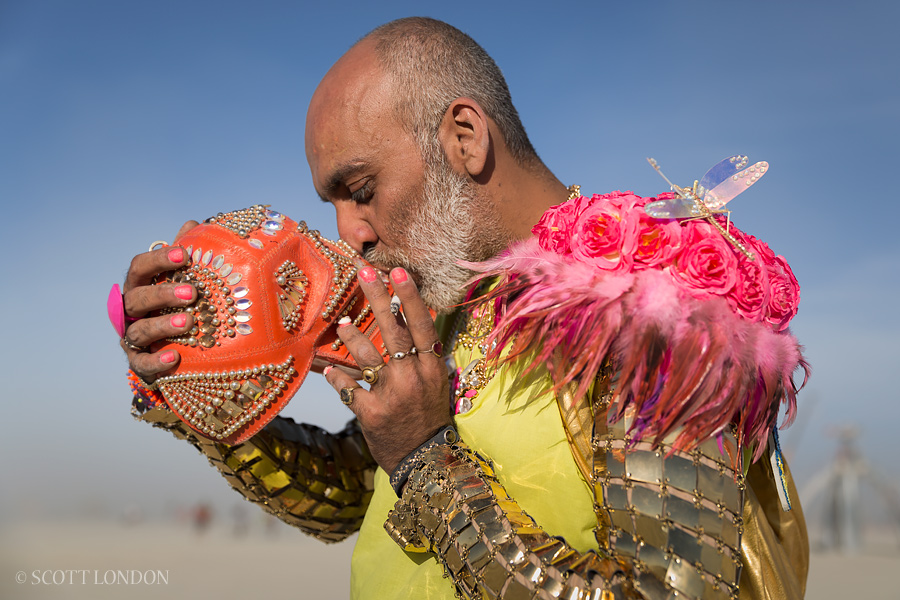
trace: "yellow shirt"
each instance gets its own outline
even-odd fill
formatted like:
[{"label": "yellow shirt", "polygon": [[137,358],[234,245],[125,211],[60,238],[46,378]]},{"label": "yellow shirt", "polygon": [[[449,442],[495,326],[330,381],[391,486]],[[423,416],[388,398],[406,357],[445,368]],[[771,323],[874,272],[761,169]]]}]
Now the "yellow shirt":
[{"label": "yellow shirt", "polygon": [[[593,529],[596,525],[591,490],[582,477],[573,459],[554,396],[550,392],[550,379],[545,370],[540,369],[524,378],[520,371],[520,363],[503,366],[473,400],[471,409],[456,416],[456,426],[464,442],[492,462],[497,475],[511,497],[550,535],[561,536],[576,549],[583,551],[596,547]],[[379,468],[375,478],[375,491],[360,532],[352,560],[351,597],[358,600],[410,598],[423,599],[455,599],[453,582],[443,577],[443,568],[430,553],[405,553],[382,528],[388,513],[397,500],[386,474]],[[482,355],[478,349],[468,350],[460,347],[454,354],[457,365],[464,367]]]}]

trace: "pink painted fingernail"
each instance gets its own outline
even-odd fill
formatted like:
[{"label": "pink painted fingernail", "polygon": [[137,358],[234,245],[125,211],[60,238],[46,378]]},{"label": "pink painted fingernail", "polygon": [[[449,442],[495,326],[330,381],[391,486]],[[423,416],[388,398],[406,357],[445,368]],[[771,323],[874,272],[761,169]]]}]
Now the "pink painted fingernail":
[{"label": "pink painted fingernail", "polygon": [[168,351],[163,353],[160,357],[160,361],[163,363],[170,363],[174,362],[175,358],[175,353],[172,351]]},{"label": "pink painted fingernail", "polygon": [[192,287],[189,285],[182,285],[175,288],[174,292],[177,297],[181,299],[190,299],[192,296]]},{"label": "pink painted fingernail", "polygon": [[167,256],[170,261],[174,263],[179,263],[183,261],[184,257],[184,253],[183,249],[179,247],[180,248],[174,248],[168,252]]},{"label": "pink painted fingernail", "polygon": [[172,327],[183,327],[186,323],[186,315],[182,313],[183,314],[177,314],[172,316],[170,320]]},{"label": "pink painted fingernail", "polygon": [[326,377],[333,368],[333,365],[329,364],[323,370],[323,375],[326,375]]},{"label": "pink painted fingernail", "polygon": [[338,322],[338,325],[342,327],[345,326],[349,325],[351,323],[351,319],[349,317],[345,316],[341,318],[340,318]]},{"label": "pink painted fingernail", "polygon": [[371,283],[375,281],[377,276],[374,268],[366,266],[359,271],[359,276],[363,281],[367,283]]},{"label": "pink painted fingernail", "polygon": [[405,269],[397,267],[391,272],[391,276],[394,282],[398,283],[402,283],[408,280],[408,275]]}]

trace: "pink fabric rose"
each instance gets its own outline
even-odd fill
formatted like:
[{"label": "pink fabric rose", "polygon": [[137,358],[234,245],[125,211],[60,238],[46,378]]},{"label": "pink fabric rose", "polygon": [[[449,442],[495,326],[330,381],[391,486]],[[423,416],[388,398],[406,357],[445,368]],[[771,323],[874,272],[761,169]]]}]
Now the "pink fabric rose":
[{"label": "pink fabric rose", "polygon": [[782,331],[787,328],[791,319],[797,314],[800,296],[799,291],[799,285],[790,267],[784,258],[780,255],[775,257],[767,266],[771,290],[766,318],[775,331]]},{"label": "pink fabric rose", "polygon": [[748,248],[756,253],[756,261],[765,268],[769,282],[770,292],[766,307],[762,318],[773,326],[774,331],[782,331],[788,327],[789,321],[797,314],[799,302],[799,285],[793,273],[785,259],[781,256],[776,256],[768,245],[755,237],[743,234],[749,242]]},{"label": "pink fabric rose", "polygon": [[631,211],[637,207],[643,207],[650,199],[641,197],[634,194],[630,191],[620,192],[622,191],[616,191],[601,195],[594,194],[586,206],[599,202],[611,204],[626,212]]},{"label": "pink fabric rose", "polygon": [[738,265],[738,280],[734,288],[727,294],[726,298],[733,311],[743,318],[752,321],[760,321],[764,320],[770,296],[770,287],[767,267],[764,259],[758,251],[755,238],[739,230],[732,225],[729,232],[750,251],[756,254],[755,260],[750,260],[742,254],[736,254]]},{"label": "pink fabric rose", "polygon": [[[756,254],[756,260],[750,261],[736,249],[713,227],[705,221],[686,221],[655,219],[646,214],[644,207],[648,202],[674,198],[670,192],[655,198],[642,198],[631,193],[615,191],[609,194],[575,198],[548,210],[532,229],[541,248],[616,273],[629,273],[637,270],[658,269],[668,273],[679,286],[699,300],[723,295],[735,314],[750,321],[767,321],[777,331],[783,331],[797,311],[799,288],[792,272],[783,258],[775,255],[766,244],[732,226],[731,233],[749,250]],[[716,217],[724,228],[725,217]]]},{"label": "pink fabric rose", "polygon": [[738,239],[746,240],[747,249],[755,253],[756,259],[762,263],[760,264],[770,265],[775,262],[775,254],[766,243],[751,235],[740,232],[743,237]]},{"label": "pink fabric rose", "polygon": [[578,198],[550,208],[544,213],[539,221],[532,229],[532,233],[538,237],[539,244],[543,249],[564,255],[571,254],[570,242],[575,221],[582,208],[578,201],[583,198]]},{"label": "pink fabric rose", "polygon": [[572,254],[576,259],[589,264],[593,264],[602,269],[615,272],[630,270],[633,263],[633,252],[637,243],[638,211],[634,210],[636,203],[642,199],[630,193],[615,192],[604,196],[593,195],[591,204],[587,206],[575,222],[572,244]]},{"label": "pink fabric rose", "polygon": [[676,280],[683,285],[692,296],[702,299],[715,295],[725,295],[734,287],[738,280],[737,259],[733,247],[708,223],[701,221],[692,221],[683,227],[682,236],[682,247],[673,264],[672,273]]},{"label": "pink fabric rose", "polygon": [[[637,243],[634,254],[635,268],[641,268],[654,267],[671,263],[681,245],[681,227],[676,220],[665,220],[652,218],[641,209],[639,216]],[[670,199],[674,194],[664,194],[656,198],[644,198],[639,206],[643,206],[652,201]]]}]

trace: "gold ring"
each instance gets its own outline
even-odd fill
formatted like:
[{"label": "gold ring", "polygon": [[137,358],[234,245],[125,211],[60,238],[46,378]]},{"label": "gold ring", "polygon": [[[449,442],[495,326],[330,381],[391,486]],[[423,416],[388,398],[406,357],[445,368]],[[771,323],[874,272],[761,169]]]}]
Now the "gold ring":
[{"label": "gold ring", "polygon": [[417,354],[417,349],[414,345],[409,351],[405,352],[398,352],[391,354],[391,358],[395,359],[400,360],[408,356]]},{"label": "gold ring", "polygon": [[441,358],[443,355],[443,347],[442,343],[439,339],[431,345],[430,349],[426,350],[419,350],[418,353],[421,354],[425,354],[430,353],[434,354],[437,358]]},{"label": "gold ring", "polygon": [[345,387],[340,390],[340,399],[343,404],[349,407],[352,405],[354,398],[354,391],[357,389],[361,389],[361,386],[354,386],[350,387]]},{"label": "gold ring", "polygon": [[363,380],[370,385],[373,385],[377,383],[379,378],[378,371],[379,371],[386,366],[386,363],[382,363],[373,367],[366,367],[362,369]]},{"label": "gold ring", "polygon": [[148,351],[147,347],[142,347],[135,344],[128,339],[127,336],[123,336],[122,341],[125,346],[132,350],[139,352],[146,352]]},{"label": "gold ring", "polygon": [[158,247],[166,247],[170,245],[164,240],[157,240],[152,243],[149,248],[149,251],[152,251]]}]

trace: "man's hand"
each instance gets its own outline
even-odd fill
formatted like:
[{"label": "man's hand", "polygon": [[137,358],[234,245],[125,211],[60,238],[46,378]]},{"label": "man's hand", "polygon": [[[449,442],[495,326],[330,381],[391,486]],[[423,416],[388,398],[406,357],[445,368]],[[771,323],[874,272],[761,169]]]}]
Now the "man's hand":
[{"label": "man's hand", "polygon": [[[393,287],[403,306],[403,316],[393,314],[390,309],[390,295],[372,267],[365,267],[358,272],[361,287],[370,303],[389,354],[406,353],[416,346],[418,353],[392,359],[376,373],[378,377],[369,390],[361,389],[351,376],[339,369],[331,369],[326,374],[326,380],[337,390],[356,387],[350,407],[358,419],[372,455],[381,467],[390,474],[404,457],[430,438],[442,427],[452,423],[447,370],[443,359],[430,352],[438,338],[431,315],[404,268],[397,268],[391,271]],[[351,323],[338,326],[338,335],[361,368],[383,365],[383,357],[370,340]]]},{"label": "man's hand", "polygon": [[[184,266],[191,259],[181,246],[167,246],[133,257],[123,288],[125,316],[140,319],[128,325],[125,336],[132,345],[146,348],[158,340],[182,334],[193,327],[193,317],[186,313],[154,317],[145,317],[152,311],[168,307],[178,307],[190,305],[196,298],[196,290],[190,284],[170,284],[152,285],[152,279],[159,274]],[[176,350],[158,352],[138,351],[128,347],[122,340],[121,345],[127,355],[131,369],[146,381],[152,382],[161,374],[176,367],[180,359]],[[181,228],[176,236],[176,240],[199,224],[195,221],[188,221]]]}]

